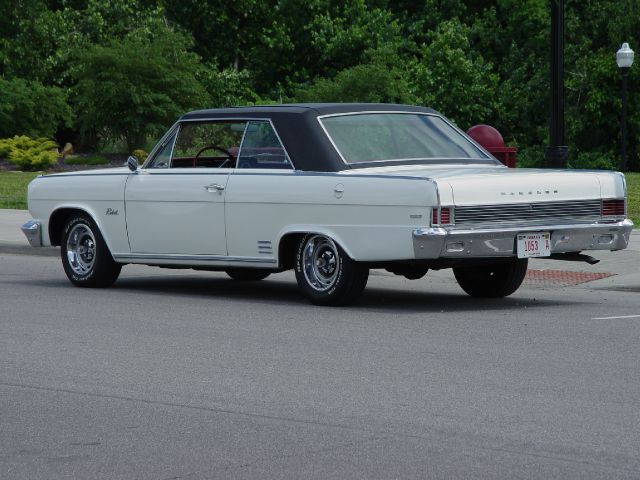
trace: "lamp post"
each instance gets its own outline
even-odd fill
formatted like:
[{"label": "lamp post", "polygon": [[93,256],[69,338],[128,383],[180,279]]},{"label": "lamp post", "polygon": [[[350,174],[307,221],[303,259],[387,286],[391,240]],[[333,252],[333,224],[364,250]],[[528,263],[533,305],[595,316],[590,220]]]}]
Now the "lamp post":
[{"label": "lamp post", "polygon": [[551,63],[550,67],[551,79],[551,106],[550,129],[550,145],[545,150],[545,165],[555,168],[566,168],[569,155],[569,148],[565,144],[564,99],[564,0],[551,0]]},{"label": "lamp post", "polygon": [[628,72],[634,61],[634,51],[630,48],[628,43],[625,42],[616,53],[616,62],[622,74],[622,108],[621,131],[622,140],[621,147],[621,155],[620,170],[624,172],[626,170],[627,158],[626,154],[627,138],[627,86]]}]

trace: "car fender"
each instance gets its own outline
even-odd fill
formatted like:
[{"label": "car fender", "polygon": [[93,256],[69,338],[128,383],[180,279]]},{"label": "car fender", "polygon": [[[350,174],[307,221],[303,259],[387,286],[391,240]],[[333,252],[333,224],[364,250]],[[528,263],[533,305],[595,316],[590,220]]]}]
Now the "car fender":
[{"label": "car fender", "polygon": [[285,236],[293,234],[316,234],[323,235],[330,238],[342,248],[349,257],[353,259],[356,258],[353,248],[342,236],[337,230],[328,226],[323,226],[308,224],[300,224],[296,225],[289,225],[280,231],[278,237],[278,247]]},{"label": "car fender", "polygon": [[49,237],[51,240],[51,220],[56,214],[62,210],[75,210],[87,214],[94,222],[98,228],[109,250],[112,254],[118,252],[114,252],[112,239],[108,229],[106,228],[104,223],[95,208],[89,205],[76,203],[64,203],[56,206],[51,212],[47,220]]}]

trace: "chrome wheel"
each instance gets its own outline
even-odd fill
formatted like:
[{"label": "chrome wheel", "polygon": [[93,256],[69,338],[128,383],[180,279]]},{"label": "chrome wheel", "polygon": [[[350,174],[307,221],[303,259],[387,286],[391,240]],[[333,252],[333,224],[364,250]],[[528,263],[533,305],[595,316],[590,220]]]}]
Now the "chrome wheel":
[{"label": "chrome wheel", "polygon": [[304,246],[302,258],[303,270],[305,278],[310,286],[316,291],[323,292],[331,288],[335,283],[338,276],[340,263],[340,257],[336,245],[332,240],[320,235],[316,235],[309,238]]},{"label": "chrome wheel", "polygon": [[353,302],[362,292],[366,286],[369,270],[366,264],[355,261],[349,257],[342,247],[326,236],[317,234],[307,234],[300,239],[296,250],[295,263],[295,274],[298,285],[304,295],[313,303],[319,305],[343,305]]},{"label": "chrome wheel", "polygon": [[86,224],[78,223],[72,229],[69,233],[66,244],[66,253],[69,266],[75,274],[83,276],[88,274],[94,267],[96,251],[96,241],[92,230]]},{"label": "chrome wheel", "polygon": [[120,274],[122,264],[115,262],[105,242],[99,229],[91,217],[83,213],[78,212],[67,219],[62,232],[60,255],[65,273],[71,282],[76,286],[93,288],[98,287],[107,287],[113,284]]}]

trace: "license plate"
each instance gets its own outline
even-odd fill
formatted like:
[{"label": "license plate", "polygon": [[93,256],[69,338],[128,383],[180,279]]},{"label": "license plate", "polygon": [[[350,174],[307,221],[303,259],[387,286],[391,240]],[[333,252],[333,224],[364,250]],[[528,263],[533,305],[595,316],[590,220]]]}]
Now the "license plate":
[{"label": "license plate", "polygon": [[550,233],[546,232],[539,233],[535,233],[517,234],[517,254],[518,258],[543,257],[547,257],[551,255],[550,248]]}]

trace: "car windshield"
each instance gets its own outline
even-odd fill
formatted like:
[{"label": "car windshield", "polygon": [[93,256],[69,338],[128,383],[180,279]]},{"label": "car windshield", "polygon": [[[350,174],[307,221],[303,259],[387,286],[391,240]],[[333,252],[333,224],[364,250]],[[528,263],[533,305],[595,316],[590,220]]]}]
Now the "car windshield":
[{"label": "car windshield", "polygon": [[400,113],[363,113],[321,117],[320,121],[344,161],[351,164],[392,161],[397,162],[423,160],[434,160],[471,159],[488,161],[492,159],[440,116],[428,114]]}]

